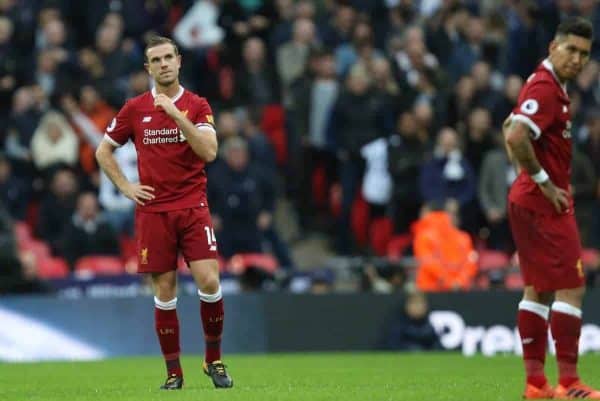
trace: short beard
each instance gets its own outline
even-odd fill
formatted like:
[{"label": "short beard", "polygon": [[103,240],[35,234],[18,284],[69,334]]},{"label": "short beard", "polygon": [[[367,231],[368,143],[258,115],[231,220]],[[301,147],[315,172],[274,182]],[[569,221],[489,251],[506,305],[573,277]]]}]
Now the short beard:
[{"label": "short beard", "polygon": [[171,85],[176,82],[177,78],[174,78],[167,81],[163,80],[161,82],[160,78],[155,81],[160,85],[164,87],[167,87]]}]

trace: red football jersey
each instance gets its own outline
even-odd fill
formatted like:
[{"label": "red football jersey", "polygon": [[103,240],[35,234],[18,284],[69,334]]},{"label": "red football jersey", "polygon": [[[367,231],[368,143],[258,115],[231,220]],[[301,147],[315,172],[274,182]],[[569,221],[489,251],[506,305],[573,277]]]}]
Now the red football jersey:
[{"label": "red football jersey", "polygon": [[[106,130],[105,139],[115,146],[122,146],[130,139],[134,142],[138,155],[138,169],[141,184],[154,187],[155,200],[146,201],[144,206],[137,205],[141,211],[152,212],[161,212],[203,206],[207,206],[206,195],[206,175],[203,161],[195,154],[176,124],[163,110],[154,106],[154,97],[157,93],[153,90],[128,100]],[[214,122],[211,109],[206,100],[180,87],[178,94],[172,99],[175,105],[198,127],[206,126],[214,130]]]},{"label": "red football jersey", "polygon": [[[522,122],[529,126],[532,133],[532,142],[536,157],[555,185],[568,191],[570,182],[572,152],[570,110],[570,102],[565,86],[560,83],[549,60],[544,60],[527,80],[519,95],[518,102],[512,113],[512,119]],[[511,201],[524,207],[544,213],[556,213],[553,205],[543,194],[537,185],[526,172],[522,171],[513,184],[510,190],[509,197]],[[569,200],[570,206],[566,212],[573,213],[573,201],[571,196]]]}]

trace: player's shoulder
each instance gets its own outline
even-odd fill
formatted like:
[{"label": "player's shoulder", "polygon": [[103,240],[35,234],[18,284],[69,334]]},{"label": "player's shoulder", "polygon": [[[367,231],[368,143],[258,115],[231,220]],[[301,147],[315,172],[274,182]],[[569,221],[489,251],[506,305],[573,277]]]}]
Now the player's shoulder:
[{"label": "player's shoulder", "polygon": [[185,88],[183,96],[187,98],[190,101],[196,104],[207,104],[208,100],[206,98],[186,89]]},{"label": "player's shoulder", "polygon": [[557,84],[552,72],[544,68],[539,68],[529,76],[526,81],[523,87],[525,91],[533,90],[550,91],[555,91],[560,89]]},{"label": "player's shoulder", "polygon": [[150,91],[147,91],[139,95],[128,99],[127,99],[126,103],[127,107],[134,109],[146,107],[149,105],[153,105],[154,101],[152,95]]}]

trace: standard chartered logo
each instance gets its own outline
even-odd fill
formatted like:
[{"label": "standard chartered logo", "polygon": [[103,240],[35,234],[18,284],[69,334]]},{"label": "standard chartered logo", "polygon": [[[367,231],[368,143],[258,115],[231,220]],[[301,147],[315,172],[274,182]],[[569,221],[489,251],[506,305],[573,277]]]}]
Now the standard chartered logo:
[{"label": "standard chartered logo", "polygon": [[178,128],[174,128],[170,129],[166,128],[160,129],[145,129],[143,132],[144,135],[143,140],[144,145],[162,144],[173,143],[177,143],[185,141],[185,139]]}]

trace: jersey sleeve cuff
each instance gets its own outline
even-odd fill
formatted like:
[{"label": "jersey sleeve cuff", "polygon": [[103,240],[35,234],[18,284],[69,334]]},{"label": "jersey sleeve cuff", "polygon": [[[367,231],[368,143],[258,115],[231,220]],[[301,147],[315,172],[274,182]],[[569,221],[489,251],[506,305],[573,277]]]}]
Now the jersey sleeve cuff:
[{"label": "jersey sleeve cuff", "polygon": [[197,124],[194,125],[199,129],[212,131],[210,132],[215,133],[216,133],[214,126],[208,123],[199,123]]},{"label": "jersey sleeve cuff", "polygon": [[111,145],[115,147],[119,147],[123,146],[123,145],[119,143],[112,138],[107,134],[105,134],[103,139],[110,143]]},{"label": "jersey sleeve cuff", "polygon": [[541,133],[541,130],[537,124],[527,116],[520,114],[514,114],[512,118],[513,120],[518,121],[519,121],[525,124],[530,128],[533,133],[532,137],[535,141],[536,140],[540,137]]}]

